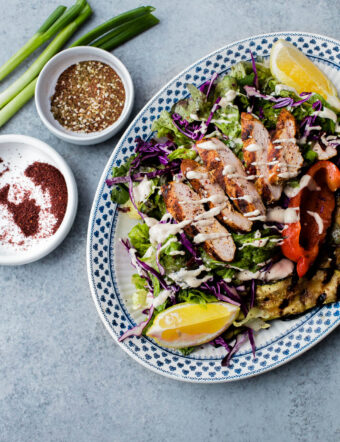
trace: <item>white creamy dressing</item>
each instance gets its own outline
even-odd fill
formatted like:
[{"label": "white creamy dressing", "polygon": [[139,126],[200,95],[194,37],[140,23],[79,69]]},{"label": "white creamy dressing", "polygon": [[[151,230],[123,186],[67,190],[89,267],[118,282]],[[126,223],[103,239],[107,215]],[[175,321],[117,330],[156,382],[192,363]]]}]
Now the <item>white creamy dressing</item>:
[{"label": "white creamy dressing", "polygon": [[[204,198],[197,200],[191,200],[190,203],[193,204],[202,204],[210,202],[214,204],[215,205],[222,204],[226,202],[226,196],[223,194],[214,194],[216,195],[212,195],[209,197]],[[180,201],[180,204],[185,204],[186,202],[184,201]]]},{"label": "white creamy dressing", "polygon": [[224,176],[231,174],[235,174],[233,173],[237,170],[235,170],[234,166],[230,165],[225,165],[227,166],[224,166],[222,173],[223,177]]},{"label": "white creamy dressing", "polygon": [[306,174],[301,179],[298,187],[292,187],[288,185],[284,188],[284,192],[285,194],[288,198],[292,198],[296,196],[303,188],[308,187],[309,190],[314,191],[320,191],[321,189],[316,183],[315,181],[310,175]]},{"label": "white creamy dressing", "polygon": [[186,176],[189,180],[194,179],[204,179],[208,178],[208,173],[206,172],[200,172],[195,170],[191,170],[186,173]]},{"label": "white creamy dressing", "polygon": [[280,95],[282,91],[287,91],[294,92],[298,97],[298,92],[292,87],[282,84],[278,84],[275,86],[275,90],[274,94],[276,95]]},{"label": "white creamy dressing", "polygon": [[243,195],[245,196],[235,197],[228,197],[232,200],[244,200],[249,203],[252,203],[254,200],[252,196],[248,195]]},{"label": "white creamy dressing", "polygon": [[234,100],[238,94],[238,92],[234,90],[230,89],[232,90],[227,91],[225,95],[223,96],[218,104],[223,108],[224,108],[230,105]]},{"label": "white creamy dressing", "polygon": [[242,250],[244,248],[248,246],[259,247],[259,248],[263,247],[268,243],[269,239],[268,236],[267,238],[263,238],[254,240],[254,241],[243,244],[241,247],[238,247],[238,250]]},{"label": "white creamy dressing", "polygon": [[205,150],[225,150],[225,145],[222,143],[215,144],[214,142],[210,141],[204,141],[206,142],[199,143],[198,147]]},{"label": "white creamy dressing", "polygon": [[175,237],[171,237],[173,238],[169,238],[165,243],[159,250],[159,252],[163,250],[167,247],[172,243],[174,242],[178,242],[177,238]]},{"label": "white creamy dressing", "polygon": [[253,152],[262,151],[263,149],[264,148],[260,145],[253,143],[249,145],[244,149],[249,152]]},{"label": "white creamy dressing", "polygon": [[149,181],[145,175],[143,179],[137,186],[133,187],[133,193],[134,199],[136,203],[142,203],[146,201],[151,192],[153,188],[153,183],[150,179]]},{"label": "white creamy dressing", "polygon": [[317,223],[318,229],[318,233],[321,234],[323,232],[324,228],[323,220],[322,219],[318,213],[316,212],[311,211],[307,211],[308,214],[313,217],[316,223]]},{"label": "white creamy dressing", "polygon": [[332,111],[332,110],[326,107],[322,107],[324,108],[320,111],[316,111],[311,115],[316,116],[327,119],[331,119],[336,125],[337,121],[337,117],[336,113]]},{"label": "white creamy dressing", "polygon": [[290,142],[294,142],[294,143],[296,142],[296,138],[289,138],[285,139],[278,139],[273,141],[273,144],[279,144],[283,142],[287,143]]},{"label": "white creamy dressing", "polygon": [[278,262],[274,264],[268,271],[263,272],[259,271],[255,272],[252,272],[248,270],[242,270],[237,274],[237,278],[242,281],[246,281],[250,280],[255,279],[266,281],[271,281],[276,280],[283,279],[292,274],[294,267],[294,263],[287,259],[283,259]]},{"label": "white creamy dressing", "polygon": [[214,240],[229,236],[230,235],[226,232],[224,233],[205,233],[207,234],[201,233],[197,234],[194,238],[194,242],[195,244],[199,244],[208,240]]},{"label": "white creamy dressing", "polygon": [[173,256],[180,255],[185,255],[185,252],[183,251],[176,250],[169,252],[169,255]]},{"label": "white creamy dressing", "polygon": [[265,280],[268,281],[283,279],[287,277],[293,273],[294,267],[294,263],[291,261],[287,259],[283,259],[278,262],[274,264],[273,265],[268,271],[264,272],[265,274]]},{"label": "white creamy dressing", "polygon": [[[183,228],[190,224],[193,220],[185,220],[177,224],[164,223],[160,223],[156,220],[151,218],[146,217],[145,220],[146,223],[149,227],[149,235],[151,244],[155,245],[163,242],[171,235],[175,235],[181,232]],[[154,220],[151,223],[150,220]]]},{"label": "white creamy dressing", "polygon": [[183,268],[176,272],[170,273],[169,276],[172,280],[176,282],[179,286],[183,288],[190,287],[194,288],[198,287],[203,283],[207,281],[211,278],[211,275],[207,275],[202,278],[197,277],[204,271],[208,271],[210,270],[203,265],[201,265],[198,269],[190,270]]},{"label": "white creamy dressing", "polygon": [[158,296],[153,299],[152,304],[154,308],[156,308],[163,304],[167,299],[171,296],[172,292],[168,290],[162,290],[158,295]]},{"label": "white creamy dressing", "polygon": [[323,128],[320,126],[309,126],[308,129],[310,131],[316,130],[320,130]]},{"label": "white creamy dressing", "polygon": [[297,207],[284,209],[280,207],[275,207],[267,211],[266,217],[266,221],[270,221],[277,222],[284,224],[289,224],[298,222],[300,219],[299,208]]},{"label": "white creamy dressing", "polygon": [[130,258],[132,265],[136,268],[137,272],[140,276],[143,276],[143,272],[142,268],[138,265],[137,261],[137,257],[136,256],[137,250],[134,248],[130,248],[128,253],[129,253]]}]

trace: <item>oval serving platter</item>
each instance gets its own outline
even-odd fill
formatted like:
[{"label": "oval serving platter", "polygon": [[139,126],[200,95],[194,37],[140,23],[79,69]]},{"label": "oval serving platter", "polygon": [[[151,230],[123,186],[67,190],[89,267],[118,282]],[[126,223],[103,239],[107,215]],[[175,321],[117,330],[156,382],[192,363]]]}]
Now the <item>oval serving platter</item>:
[{"label": "oval serving platter", "polygon": [[[111,176],[112,167],[124,163],[134,150],[134,140],[137,135],[147,140],[151,134],[151,125],[163,109],[169,110],[175,102],[188,96],[185,83],[190,82],[198,86],[210,78],[213,73],[226,73],[231,66],[240,61],[250,61],[249,48],[254,55],[268,57],[273,43],[280,38],[288,39],[314,61],[328,76],[339,90],[340,86],[340,42],[326,37],[307,33],[291,32],[281,32],[261,35],[245,39],[228,45],[199,60],[174,78],[149,101],[130,125],[113,151],[100,180],[94,200],[89,222],[87,252],[88,275],[93,298],[99,314],[107,329],[116,342],[123,333],[143,318],[131,308],[131,295],[135,289],[130,280],[133,270],[127,254],[120,243],[119,238],[125,237],[135,222],[117,210],[117,206],[110,199],[110,189],[104,181]],[[249,344],[245,344],[233,358],[229,367],[221,367],[221,361],[226,351],[222,348],[216,349],[209,345],[203,346],[188,356],[184,356],[177,351],[164,348],[145,337],[132,337],[119,344],[127,353],[144,366],[158,373],[178,380],[205,383],[213,383],[237,380],[260,374],[286,363],[309,349],[327,335],[340,323],[340,302],[317,308],[296,319],[288,321],[275,320],[269,329],[263,330],[256,336],[256,357],[253,358]]]}]

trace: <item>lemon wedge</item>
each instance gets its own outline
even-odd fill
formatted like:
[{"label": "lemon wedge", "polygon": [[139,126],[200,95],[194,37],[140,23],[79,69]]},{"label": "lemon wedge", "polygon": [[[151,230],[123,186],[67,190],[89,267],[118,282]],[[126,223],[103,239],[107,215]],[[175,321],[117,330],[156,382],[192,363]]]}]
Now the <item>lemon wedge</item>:
[{"label": "lemon wedge", "polygon": [[305,92],[314,92],[320,94],[333,107],[340,110],[340,101],[337,95],[336,88],[323,72],[305,55],[293,45],[285,40],[280,39],[273,45],[270,56],[270,69],[272,74],[282,83],[295,89],[298,93]]},{"label": "lemon wedge", "polygon": [[238,315],[239,311],[239,307],[225,302],[216,302],[203,305],[184,302],[173,306],[163,311],[157,315],[152,325],[147,332],[147,336],[152,338],[165,347],[176,348],[182,348],[190,346],[196,346],[210,341],[217,337],[231,325]]}]

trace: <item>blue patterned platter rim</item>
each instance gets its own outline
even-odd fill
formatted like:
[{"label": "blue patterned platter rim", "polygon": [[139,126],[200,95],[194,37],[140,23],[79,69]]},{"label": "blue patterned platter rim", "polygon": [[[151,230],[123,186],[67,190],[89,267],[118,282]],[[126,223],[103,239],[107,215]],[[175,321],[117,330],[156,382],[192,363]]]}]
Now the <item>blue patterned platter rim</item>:
[{"label": "blue patterned platter rim", "polygon": [[[328,66],[328,70],[340,71],[340,42],[330,38],[309,33],[291,32],[281,32],[255,36],[228,45],[199,60],[174,78],[153,97],[140,112],[123,135],[112,154],[101,177],[94,200],[89,222],[87,250],[87,260],[89,281],[93,298],[100,316],[112,337],[118,342],[118,337],[135,324],[124,303],[117,282],[116,267],[113,263],[117,243],[116,232],[118,213],[116,205],[110,201],[110,190],[105,181],[111,174],[111,168],[125,162],[134,150],[134,140],[137,135],[145,139],[151,135],[151,124],[163,109],[169,110],[174,103],[187,95],[185,83],[190,82],[200,85],[215,72],[220,73],[226,72],[234,64],[240,61],[250,60],[249,48],[255,55],[268,56],[273,43],[279,38],[284,38],[290,41],[315,61]],[[195,354],[184,356],[175,351],[161,347],[148,338],[142,337],[130,338],[119,344],[126,352],[144,366],[158,373],[178,380],[205,383],[213,383],[237,380],[266,372],[291,360],[312,347],[338,326],[340,319],[340,301],[311,311],[293,322],[291,326],[277,333],[258,346],[255,359],[251,355],[250,348],[240,350],[233,359],[229,367],[221,367],[221,355],[208,357]]]}]

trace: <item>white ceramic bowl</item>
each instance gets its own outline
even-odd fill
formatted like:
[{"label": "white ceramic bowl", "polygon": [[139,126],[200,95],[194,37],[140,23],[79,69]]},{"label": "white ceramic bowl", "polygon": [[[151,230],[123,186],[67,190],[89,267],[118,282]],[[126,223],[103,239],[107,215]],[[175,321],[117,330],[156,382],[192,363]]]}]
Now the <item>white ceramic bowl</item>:
[{"label": "white ceramic bowl", "polygon": [[[83,145],[97,144],[110,138],[118,132],[124,125],[129,117],[133,106],[134,96],[134,89],[131,77],[128,71],[121,61],[109,52],[95,47],[85,46],[80,46],[67,49],[57,54],[45,65],[38,78],[35,94],[35,100],[37,111],[43,123],[53,134],[67,142]],[[107,64],[115,70],[122,80],[125,90],[126,98],[124,107],[122,113],[117,121],[107,128],[101,131],[88,134],[84,133],[73,132],[64,128],[53,116],[50,109],[50,99],[54,93],[56,84],[59,77],[68,67],[79,62],[88,60],[96,60]]]},{"label": "white ceramic bowl", "polygon": [[[0,243],[0,265],[17,265],[26,264],[40,259],[48,254],[56,248],[64,239],[71,229],[76,214],[78,202],[78,197],[77,186],[73,174],[71,170],[63,158],[51,147],[45,143],[35,138],[21,135],[0,135],[0,157],[5,163],[10,162],[10,173],[16,173],[36,161],[46,162],[56,167],[63,175],[66,181],[68,196],[68,201],[66,211],[62,222],[55,234],[47,238],[43,238],[36,243],[26,248],[14,247],[8,244]],[[6,173],[0,177],[0,189],[6,181]],[[0,204],[0,211],[2,206]]]}]

